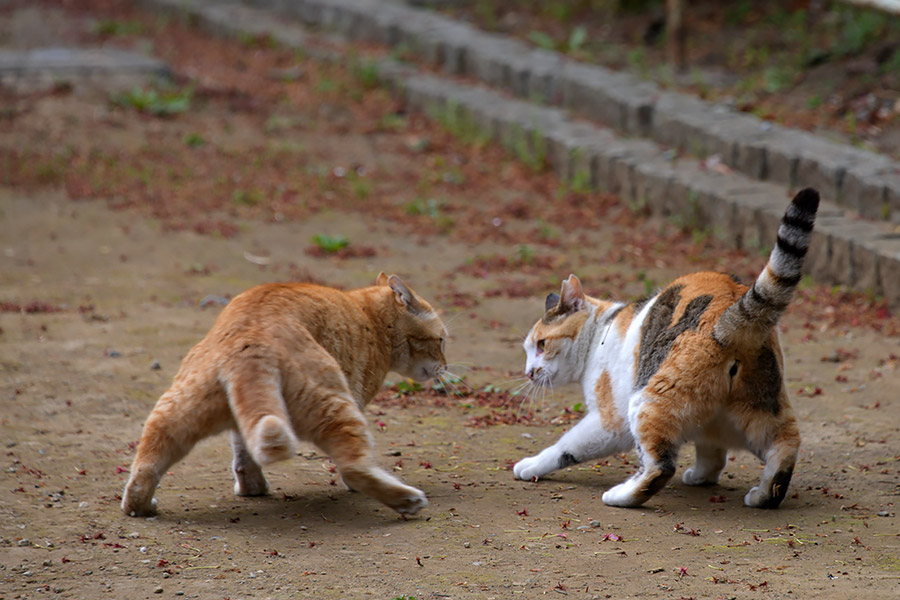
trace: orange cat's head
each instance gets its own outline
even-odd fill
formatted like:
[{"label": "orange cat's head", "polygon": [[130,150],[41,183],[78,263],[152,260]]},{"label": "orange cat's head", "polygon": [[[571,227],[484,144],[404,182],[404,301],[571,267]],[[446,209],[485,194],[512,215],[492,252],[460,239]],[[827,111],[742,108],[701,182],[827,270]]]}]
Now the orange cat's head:
[{"label": "orange cat's head", "polygon": [[441,376],[446,366],[444,353],[447,331],[443,323],[431,305],[417,294],[396,275],[387,276],[382,272],[375,283],[380,286],[388,286],[393,292],[398,311],[393,325],[391,370],[417,381],[423,381]]},{"label": "orange cat's head", "polygon": [[560,294],[548,294],[545,303],[545,314],[532,328],[525,340],[523,345],[526,352],[526,374],[536,385],[562,385],[578,379],[584,349],[578,349],[578,338],[590,313],[591,299],[584,294],[580,281],[574,274],[562,283]]}]

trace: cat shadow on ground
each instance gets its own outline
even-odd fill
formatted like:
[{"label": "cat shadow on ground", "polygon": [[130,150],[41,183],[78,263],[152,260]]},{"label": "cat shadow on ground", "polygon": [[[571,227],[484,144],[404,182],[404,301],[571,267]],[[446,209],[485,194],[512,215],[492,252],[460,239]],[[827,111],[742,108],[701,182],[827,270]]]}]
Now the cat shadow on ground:
[{"label": "cat shadow on ground", "polygon": [[340,488],[327,491],[305,491],[298,493],[289,493],[277,490],[265,496],[222,498],[209,498],[209,503],[196,497],[185,498],[187,505],[178,506],[174,499],[165,499],[165,503],[154,518],[159,523],[170,524],[188,521],[193,524],[208,526],[240,527],[244,529],[256,529],[260,533],[284,532],[314,526],[332,526],[364,532],[375,526],[402,526],[405,521],[413,521],[427,518],[428,507],[419,515],[405,518],[369,497]]}]

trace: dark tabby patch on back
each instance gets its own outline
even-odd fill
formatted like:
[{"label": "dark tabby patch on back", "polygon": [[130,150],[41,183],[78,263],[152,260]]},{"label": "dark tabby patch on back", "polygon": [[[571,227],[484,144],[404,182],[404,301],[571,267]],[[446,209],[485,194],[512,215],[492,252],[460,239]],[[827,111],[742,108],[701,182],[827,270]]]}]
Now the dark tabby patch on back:
[{"label": "dark tabby patch on back", "polygon": [[708,307],[712,299],[712,295],[699,296],[690,300],[678,322],[669,328],[674,312],[680,301],[683,285],[674,285],[663,291],[651,308],[642,327],[638,364],[635,383],[636,389],[644,388],[649,380],[657,371],[669,353],[674,342],[685,331],[696,329],[702,315]]},{"label": "dark tabby patch on back", "polygon": [[748,399],[753,402],[755,407],[777,416],[780,411],[779,395],[782,387],[782,377],[776,356],[770,346],[766,345],[759,352],[752,370],[748,370],[746,383]]}]

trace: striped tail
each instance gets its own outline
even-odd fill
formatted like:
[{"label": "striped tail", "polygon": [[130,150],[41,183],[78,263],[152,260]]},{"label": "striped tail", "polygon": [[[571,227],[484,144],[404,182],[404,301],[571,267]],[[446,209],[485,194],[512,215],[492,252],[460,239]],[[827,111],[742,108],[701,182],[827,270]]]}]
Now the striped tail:
[{"label": "striped tail", "polygon": [[819,202],[819,193],[810,187],[801,191],[793,198],[782,219],[777,236],[777,242],[771,253],[768,263],[751,287],[738,301],[725,310],[715,327],[713,335],[722,346],[729,346],[739,342],[761,344],[786,309],[801,278],[801,269],[810,241]]}]

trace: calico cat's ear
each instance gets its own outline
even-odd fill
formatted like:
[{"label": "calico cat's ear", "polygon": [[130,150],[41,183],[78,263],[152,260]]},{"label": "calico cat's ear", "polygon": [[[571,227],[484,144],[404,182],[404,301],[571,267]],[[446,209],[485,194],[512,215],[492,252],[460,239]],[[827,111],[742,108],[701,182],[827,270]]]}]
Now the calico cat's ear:
[{"label": "calico cat's ear", "polygon": [[379,273],[376,279],[375,286],[385,286],[389,285],[389,278],[383,271]]},{"label": "calico cat's ear", "polygon": [[396,301],[407,308],[411,312],[415,314],[421,312],[421,306],[415,293],[396,275],[392,275],[386,279],[388,284],[394,292]]},{"label": "calico cat's ear", "polygon": [[559,304],[561,311],[565,313],[577,312],[585,307],[585,297],[581,283],[579,279],[574,274],[570,274],[569,278],[562,283]]},{"label": "calico cat's ear", "polygon": [[548,311],[557,306],[559,302],[560,298],[559,294],[551,293],[546,296],[545,302],[545,311]]}]

